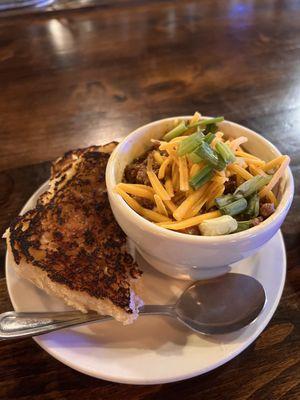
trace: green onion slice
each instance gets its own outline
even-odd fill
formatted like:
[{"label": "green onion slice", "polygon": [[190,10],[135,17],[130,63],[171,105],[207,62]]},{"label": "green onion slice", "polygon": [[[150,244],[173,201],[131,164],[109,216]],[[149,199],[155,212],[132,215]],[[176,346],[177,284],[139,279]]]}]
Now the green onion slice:
[{"label": "green onion slice", "polygon": [[211,166],[207,165],[202,170],[197,173],[191,178],[189,182],[191,186],[195,189],[198,189],[211,179],[213,175],[213,169]]},{"label": "green onion slice", "polygon": [[230,215],[232,216],[237,215],[246,210],[247,206],[247,200],[243,198],[241,198],[220,208],[221,212],[224,214]]},{"label": "green onion slice", "polygon": [[253,225],[252,221],[250,220],[248,221],[237,221],[238,226],[235,232],[234,233],[240,232],[248,229],[252,227]]},{"label": "green onion slice", "polygon": [[195,123],[190,125],[189,128],[195,127],[198,126],[202,127],[206,127],[207,125],[216,124],[220,122],[224,121],[224,117],[222,116],[218,117],[212,118],[209,119],[201,120]]},{"label": "green onion slice", "polygon": [[204,137],[204,141],[209,144],[211,144],[211,143],[214,139],[216,136],[214,133],[211,132],[209,133]]},{"label": "green onion slice", "polygon": [[181,156],[192,152],[200,145],[203,140],[204,136],[202,132],[200,131],[199,131],[182,140],[179,145],[177,152],[178,155]]},{"label": "green onion slice", "polygon": [[215,202],[218,207],[219,208],[223,207],[237,200],[243,196],[237,195],[239,196],[235,196],[232,194],[227,194],[222,196],[221,196],[215,199]]},{"label": "green onion slice", "polygon": [[255,193],[249,197],[248,201],[248,205],[245,213],[250,217],[257,217],[259,214],[260,203],[259,202],[259,195],[256,193]]},{"label": "green onion slice", "polygon": [[188,128],[185,122],[183,120],[182,122],[170,131],[163,136],[163,140],[168,141],[169,141],[183,134]]},{"label": "green onion slice", "polygon": [[216,150],[221,157],[227,165],[228,164],[234,162],[236,158],[232,150],[224,143],[220,141],[218,141],[215,146]]},{"label": "green onion slice", "polygon": [[248,197],[262,188],[269,183],[272,178],[272,175],[266,176],[257,175],[241,184],[236,190],[233,195],[240,194],[244,196],[244,197]]}]

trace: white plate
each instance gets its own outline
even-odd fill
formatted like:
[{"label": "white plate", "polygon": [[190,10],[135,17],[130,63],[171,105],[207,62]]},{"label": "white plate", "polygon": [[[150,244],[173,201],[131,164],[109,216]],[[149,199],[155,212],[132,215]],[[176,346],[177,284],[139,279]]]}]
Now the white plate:
[{"label": "white plate", "polygon": [[[260,316],[251,325],[237,333],[211,337],[195,334],[175,321],[162,317],[141,317],[132,325],[125,327],[116,322],[98,323],[51,333],[34,339],[44,350],[63,363],[85,374],[110,381],[133,384],[156,384],[182,380],[199,375],[212,370],[232,359],[240,353],[255,340],[269,322],[279,302],[284,285],[286,269],[286,260],[284,244],[281,233],[279,231],[256,255],[232,266],[232,270],[253,276],[263,284],[267,297],[266,305]],[[16,311],[51,311],[68,309],[61,301],[48,295],[28,282],[18,277],[12,267],[14,260],[7,255],[6,262],[6,275],[9,295]],[[144,272],[144,300],[149,303],[172,303],[188,283],[169,278],[154,270],[139,257],[139,261]],[[34,207],[37,197],[48,187],[46,182],[27,202],[22,212]]]}]

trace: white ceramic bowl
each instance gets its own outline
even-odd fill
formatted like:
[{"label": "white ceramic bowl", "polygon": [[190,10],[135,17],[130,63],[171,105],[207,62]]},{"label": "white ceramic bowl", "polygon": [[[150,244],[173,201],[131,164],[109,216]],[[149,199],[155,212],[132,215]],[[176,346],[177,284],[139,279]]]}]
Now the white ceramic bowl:
[{"label": "white ceramic bowl", "polygon": [[[280,202],[274,214],[257,226],[245,231],[225,236],[218,236],[210,237],[189,235],[165,229],[158,226],[142,217],[132,210],[122,198],[114,190],[117,183],[121,182],[126,165],[145,152],[151,145],[150,138],[161,138],[165,132],[172,128],[174,119],[188,119],[192,116],[183,116],[159,120],[140,127],[127,136],[116,148],[109,159],[106,172],[106,183],[111,207],[116,219],[123,230],[134,243],[141,254],[153,267],[170,276],[180,279],[190,279],[194,280],[214,277],[224,273],[229,269],[229,265],[251,255],[273,237],[280,227],[290,207],[293,198],[294,188],[293,178],[289,168],[278,187]],[[249,139],[244,147],[248,152],[268,161],[282,154],[271,143],[255,132],[235,123],[225,121],[220,124],[220,128],[227,136],[234,137],[245,136]]]}]

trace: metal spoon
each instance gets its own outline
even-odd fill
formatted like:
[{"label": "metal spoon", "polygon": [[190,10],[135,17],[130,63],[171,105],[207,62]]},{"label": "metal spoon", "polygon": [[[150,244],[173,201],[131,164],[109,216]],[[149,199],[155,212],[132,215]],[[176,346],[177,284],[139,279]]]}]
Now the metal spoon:
[{"label": "metal spoon", "polygon": [[[221,334],[233,332],[246,326],[257,318],[264,306],[266,298],[264,289],[260,283],[252,277],[236,273],[230,273],[217,278],[196,282],[186,289],[174,305],[145,305],[140,310],[140,315],[162,315],[175,318],[194,331],[204,334]],[[94,312],[84,314],[78,311],[68,311],[66,312],[29,312],[23,313],[7,312],[0,315],[0,339],[12,339],[39,335],[72,326],[94,322],[100,322],[111,320],[111,316],[102,316]]]}]

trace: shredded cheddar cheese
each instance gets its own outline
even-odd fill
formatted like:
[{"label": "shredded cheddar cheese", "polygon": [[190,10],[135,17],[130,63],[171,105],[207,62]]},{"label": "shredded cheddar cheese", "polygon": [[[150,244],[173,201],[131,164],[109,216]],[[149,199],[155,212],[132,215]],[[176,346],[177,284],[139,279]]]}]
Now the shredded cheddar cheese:
[{"label": "shredded cheddar cheese", "polygon": [[169,223],[169,222],[164,223],[166,222],[159,223],[159,226],[173,230],[179,230],[191,227],[199,224],[205,220],[219,217],[221,215],[220,211],[213,211],[194,217],[190,218],[180,222],[173,222]]}]

